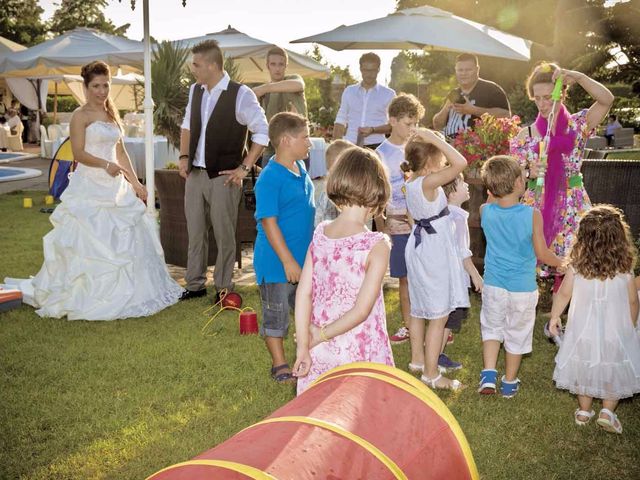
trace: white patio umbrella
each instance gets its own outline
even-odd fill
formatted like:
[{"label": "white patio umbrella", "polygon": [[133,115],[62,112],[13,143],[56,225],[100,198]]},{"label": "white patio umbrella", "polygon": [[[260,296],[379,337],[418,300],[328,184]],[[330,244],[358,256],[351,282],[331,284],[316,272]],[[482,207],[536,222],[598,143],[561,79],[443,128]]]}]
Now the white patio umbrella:
[{"label": "white patio umbrella", "polygon": [[142,42],[104,33],[88,28],[78,28],[27,49],[9,54],[0,61],[0,75],[6,77],[34,78],[50,75],[79,74],[82,66],[92,61],[101,60],[112,66],[117,66],[124,72],[138,72],[142,69],[143,57],[143,46]]},{"label": "white patio umbrella", "polygon": [[[254,38],[229,26],[227,29],[202,36],[178,40],[183,48],[190,48],[199,43],[206,40],[216,40],[223,51],[226,58],[231,58],[237,66],[243,82],[250,83],[266,82],[270,80],[269,74],[266,68],[266,55],[269,49],[275,46],[274,44]],[[287,50],[289,61],[287,69],[287,74],[298,74],[304,77],[317,78],[328,78],[330,71],[328,67],[308,57],[292,51]]]},{"label": "white patio umbrella", "polygon": [[431,6],[424,6],[397,11],[384,17],[348,26],[343,25],[330,31],[295,40],[290,43],[319,43],[335,50],[354,49],[420,49],[463,52],[522,61],[528,61],[530,57],[531,41],[503,32],[492,27],[475,22]]},{"label": "white patio umbrella", "polygon": [[[142,97],[137,95],[137,88],[144,84],[144,76],[134,73],[125,74],[112,76],[111,85],[110,96],[118,110],[122,110],[137,111],[142,101]],[[70,94],[75,98],[78,103],[83,104],[86,102],[82,77],[78,75],[64,75],[62,79]]]}]

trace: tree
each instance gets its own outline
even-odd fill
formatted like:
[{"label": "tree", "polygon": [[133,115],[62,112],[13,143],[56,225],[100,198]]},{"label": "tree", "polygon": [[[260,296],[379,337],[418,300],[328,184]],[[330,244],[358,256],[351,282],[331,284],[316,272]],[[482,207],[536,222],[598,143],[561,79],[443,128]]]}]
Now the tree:
[{"label": "tree", "polygon": [[92,28],[107,33],[117,35],[124,35],[131,24],[125,24],[119,27],[115,27],[113,23],[105,17],[103,10],[108,4],[108,0],[62,0],[50,21],[49,26],[49,31],[57,35],[61,34],[67,31],[80,27]]},{"label": "tree", "polygon": [[39,43],[44,40],[46,28],[40,17],[44,11],[38,4],[37,0],[3,0],[0,10],[0,35],[19,44],[29,47]]},{"label": "tree", "polygon": [[337,111],[340,98],[336,98],[336,92],[332,83],[334,78],[340,78],[346,85],[356,83],[355,79],[351,74],[348,67],[344,68],[336,65],[332,65],[327,62],[322,55],[318,45],[314,45],[313,50],[306,54],[320,63],[330,66],[330,79],[308,79],[305,83],[305,96],[307,101],[308,117],[311,122],[316,123],[322,127],[328,127],[333,125]]},{"label": "tree", "polygon": [[[605,6],[605,0],[542,0],[534,2],[526,0],[439,0],[397,0],[397,9],[409,8],[427,4],[528,39],[533,40],[532,61],[528,63],[485,57],[481,58],[481,76],[503,85],[512,102],[515,112],[529,117],[533,111],[529,107],[523,88],[524,79],[534,63],[541,60],[557,61],[562,67],[581,71],[599,80],[623,82],[633,85],[637,95],[640,91],[640,29],[640,0],[616,3],[612,6]],[[430,73],[432,82],[440,81],[448,75],[440,69],[448,63],[435,62],[428,59],[419,59],[420,55],[414,53],[411,64],[424,74]],[[584,108],[592,102],[580,88],[574,88],[568,102],[571,109]],[[617,65],[613,54],[617,51],[621,51],[628,60]],[[456,54],[443,54],[450,61]]]},{"label": "tree", "polygon": [[155,133],[166,136],[171,144],[179,149],[180,135],[180,127],[188,101],[189,87],[194,79],[187,66],[187,61],[191,51],[179,44],[164,41],[158,45],[154,52],[151,67],[152,95],[155,106],[154,117]]}]

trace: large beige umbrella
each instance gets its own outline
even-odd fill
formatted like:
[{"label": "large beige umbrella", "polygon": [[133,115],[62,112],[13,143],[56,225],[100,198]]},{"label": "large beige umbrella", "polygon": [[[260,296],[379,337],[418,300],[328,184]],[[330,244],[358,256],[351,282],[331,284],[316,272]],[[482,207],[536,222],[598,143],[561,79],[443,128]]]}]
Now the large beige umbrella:
[{"label": "large beige umbrella", "polygon": [[[270,81],[269,73],[266,68],[266,55],[269,49],[276,45],[254,38],[229,26],[227,29],[202,36],[178,40],[183,48],[190,48],[199,43],[206,40],[216,40],[223,51],[226,58],[231,58],[238,69],[241,80],[246,83],[258,83]],[[323,65],[309,57],[292,51],[287,50],[289,61],[287,69],[287,74],[298,74],[304,77],[317,78],[328,78],[330,71],[328,67]]]},{"label": "large beige umbrella", "polygon": [[492,27],[475,22],[434,7],[424,6],[397,11],[384,17],[348,26],[343,25],[330,31],[295,40],[290,43],[319,43],[335,50],[354,49],[418,49],[463,52],[523,61],[528,61],[530,57],[531,41],[503,32]]},{"label": "large beige umbrella", "polygon": [[101,60],[112,66],[120,67],[123,72],[140,72],[143,61],[143,46],[142,42],[104,33],[88,28],[78,28],[27,49],[10,54],[0,60],[0,76],[9,77],[34,78],[50,75],[79,74],[82,66],[92,61]]},{"label": "large beige umbrella", "polygon": [[[23,46],[4,37],[0,36],[0,62],[7,56],[18,51],[26,50],[26,47]],[[15,84],[15,88],[21,92],[28,92],[29,98],[26,103],[34,103],[37,107],[37,97],[36,97],[32,87],[26,79],[20,79]],[[7,82],[5,78],[0,75],[0,91],[4,92],[8,98],[9,102],[7,104],[7,97],[2,100],[8,105],[10,105],[12,97],[12,91],[11,87]]]},{"label": "large beige umbrella", "polygon": [[[130,74],[116,75],[111,78],[111,84],[110,97],[114,102],[118,110],[136,111],[140,109],[142,101],[142,95],[139,91],[142,87],[144,83],[144,78],[141,74],[129,73]],[[64,75],[62,79],[66,88],[79,104],[84,104],[86,101],[82,77],[78,75]]]}]

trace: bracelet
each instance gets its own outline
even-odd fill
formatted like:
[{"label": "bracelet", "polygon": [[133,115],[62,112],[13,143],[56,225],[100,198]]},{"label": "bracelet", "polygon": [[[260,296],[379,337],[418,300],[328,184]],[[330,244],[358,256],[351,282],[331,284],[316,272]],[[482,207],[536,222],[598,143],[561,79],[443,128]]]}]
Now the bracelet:
[{"label": "bracelet", "polygon": [[108,170],[109,164],[110,162],[106,160],[105,161],[105,166],[103,167],[107,172]]},{"label": "bracelet", "polygon": [[178,157],[180,159],[178,160],[185,158],[189,158],[189,155],[187,154],[183,154]]},{"label": "bracelet", "polygon": [[320,337],[323,342],[327,342],[330,340],[326,335],[326,334],[325,330],[326,326],[322,326],[320,330]]}]

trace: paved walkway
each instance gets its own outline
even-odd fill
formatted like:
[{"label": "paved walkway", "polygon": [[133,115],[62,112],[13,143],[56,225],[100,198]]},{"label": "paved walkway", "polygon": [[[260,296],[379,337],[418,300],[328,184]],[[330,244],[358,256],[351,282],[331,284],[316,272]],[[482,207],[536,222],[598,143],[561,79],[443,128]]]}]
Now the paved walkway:
[{"label": "paved walkway", "polygon": [[[32,178],[20,180],[0,182],[0,194],[4,194],[19,191],[30,191],[39,190],[44,191],[48,190],[48,173],[51,160],[38,157],[24,160],[19,160],[1,164],[4,167],[20,167],[37,169],[41,171],[42,175]],[[40,154],[40,147],[37,145],[26,144],[23,152],[27,153]]]}]

